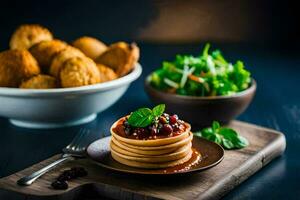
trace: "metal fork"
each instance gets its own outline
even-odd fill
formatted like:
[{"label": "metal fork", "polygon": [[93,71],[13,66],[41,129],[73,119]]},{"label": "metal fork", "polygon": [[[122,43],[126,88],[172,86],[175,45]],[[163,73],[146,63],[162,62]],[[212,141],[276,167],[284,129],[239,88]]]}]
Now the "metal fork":
[{"label": "metal fork", "polygon": [[90,131],[91,130],[84,129],[80,129],[79,133],[76,135],[69,145],[62,149],[63,153],[60,159],[59,159],[52,163],[33,173],[18,180],[17,183],[20,185],[24,185],[26,186],[30,185],[41,176],[52,169],[59,164],[67,160],[77,158],[81,158],[85,157],[85,151],[87,143],[87,135]]}]

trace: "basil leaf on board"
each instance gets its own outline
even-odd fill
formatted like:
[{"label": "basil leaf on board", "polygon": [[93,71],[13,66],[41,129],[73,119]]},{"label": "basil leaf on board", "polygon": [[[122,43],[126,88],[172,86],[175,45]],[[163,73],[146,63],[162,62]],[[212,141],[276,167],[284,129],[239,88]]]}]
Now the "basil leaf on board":
[{"label": "basil leaf on board", "polygon": [[195,131],[197,132],[193,132],[193,133],[195,136],[202,137],[202,135],[201,131]]},{"label": "basil leaf on board", "polygon": [[222,146],[227,149],[231,149],[235,148],[235,146],[231,140],[224,138],[222,138]]},{"label": "basil leaf on board", "polygon": [[159,117],[160,116],[164,113],[165,109],[165,104],[160,104],[156,106],[152,109],[152,112],[155,117]]},{"label": "basil leaf on board", "polygon": [[152,122],[154,118],[152,114],[152,110],[148,108],[141,108],[136,111],[133,112],[128,119],[128,120],[129,125],[136,127],[145,127],[152,123]]},{"label": "basil leaf on board", "polygon": [[220,126],[219,122],[215,121],[214,122],[213,120],[212,129],[214,132],[217,131],[220,127]]},{"label": "basil leaf on board", "polygon": [[228,139],[235,139],[238,135],[236,131],[230,128],[222,128],[219,130],[219,134],[220,134],[224,137]]},{"label": "basil leaf on board", "polygon": [[218,144],[221,144],[222,142],[222,137],[221,139],[220,135],[216,134],[211,134],[213,135],[209,135],[207,139],[209,139],[209,140],[214,142]]},{"label": "basil leaf on board", "polygon": [[237,140],[236,139],[235,144],[236,148],[243,148],[249,145],[249,143],[247,139],[242,136],[238,135]]},{"label": "basil leaf on board", "polygon": [[221,145],[226,149],[238,149],[243,148],[249,145],[249,143],[247,139],[240,135],[234,130],[230,128],[225,127],[221,127],[219,123],[215,121],[214,121],[212,125],[212,127],[205,128],[200,131],[194,133],[194,135],[205,138],[216,143]]},{"label": "basil leaf on board", "polygon": [[204,128],[204,129],[199,132],[201,132],[203,137],[208,137],[210,135],[214,134],[214,130],[213,132],[212,128]]},{"label": "basil leaf on board", "polygon": [[232,129],[228,128],[221,128],[219,133],[226,139],[231,141],[232,142],[234,146],[233,148],[241,148],[246,147],[249,143],[244,137],[240,136],[237,132]]}]

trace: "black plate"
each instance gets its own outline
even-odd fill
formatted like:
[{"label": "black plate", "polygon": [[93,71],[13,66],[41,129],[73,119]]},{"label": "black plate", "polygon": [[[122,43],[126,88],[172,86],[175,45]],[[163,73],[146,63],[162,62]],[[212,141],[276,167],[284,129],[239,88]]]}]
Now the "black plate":
[{"label": "black plate", "polygon": [[145,169],[132,167],[124,165],[114,160],[111,155],[110,150],[110,145],[109,145],[111,137],[106,137],[98,140],[89,145],[87,149],[87,153],[89,157],[99,165],[105,168],[116,171],[121,172],[135,174],[157,174],[161,175],[190,173],[190,172],[201,171],[212,167],[220,163],[224,156],[224,151],[222,147],[217,144],[202,138],[194,136],[193,141],[193,148],[200,152],[201,156],[201,160],[186,170],[173,170],[176,168],[154,169]]}]

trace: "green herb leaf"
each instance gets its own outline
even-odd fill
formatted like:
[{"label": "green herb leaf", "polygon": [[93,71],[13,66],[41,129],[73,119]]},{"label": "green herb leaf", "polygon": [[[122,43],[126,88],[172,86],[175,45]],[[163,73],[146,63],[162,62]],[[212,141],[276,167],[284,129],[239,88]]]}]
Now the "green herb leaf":
[{"label": "green herb leaf", "polygon": [[221,144],[222,143],[222,139],[220,135],[216,134],[212,134],[208,136],[207,139],[214,142],[218,144]]},{"label": "green herb leaf", "polygon": [[200,137],[202,137],[202,132],[201,131],[197,131],[192,133],[195,134],[193,135]]},{"label": "green herb leaf", "polygon": [[221,62],[223,64],[228,64],[228,63],[224,58],[222,55],[221,51],[220,50],[216,50],[212,52],[212,57],[217,60]]},{"label": "green herb leaf", "polygon": [[132,126],[137,127],[145,127],[152,123],[154,116],[152,114],[152,110],[148,108],[141,108],[136,111],[132,113],[128,119],[128,123]]},{"label": "green herb leaf", "polygon": [[214,130],[213,132],[212,128],[208,127],[210,128],[204,128],[204,129],[199,132],[201,132],[203,137],[208,137],[210,135],[214,134]]},{"label": "green herb leaf", "polygon": [[202,55],[204,58],[208,58],[207,57],[209,54],[208,53],[210,46],[209,42],[208,44],[207,42],[203,50]]},{"label": "green herb leaf", "polygon": [[235,146],[232,141],[228,140],[230,139],[222,138],[222,146],[227,149],[231,149],[235,148]]},{"label": "green herb leaf", "polygon": [[145,127],[151,124],[155,119],[157,117],[161,116],[164,112],[165,108],[165,104],[161,104],[156,106],[152,109],[152,110],[148,108],[141,108],[135,111],[129,116],[128,121],[129,125],[133,126],[134,127]]},{"label": "green herb leaf", "polygon": [[160,104],[156,106],[152,109],[152,112],[154,116],[154,117],[158,117],[162,115],[164,113],[165,109],[165,104]]},{"label": "green herb leaf", "polygon": [[218,131],[218,130],[220,127],[220,126],[219,122],[215,121],[213,121],[212,128],[213,132]]},{"label": "green herb leaf", "polygon": [[234,130],[230,128],[220,126],[219,122],[214,121],[212,124],[212,127],[205,128],[200,131],[194,133],[195,136],[203,137],[209,140],[219,144],[223,146],[226,149],[236,149],[243,148],[249,145],[249,143],[247,139],[240,135]]},{"label": "green herb leaf", "polygon": [[235,144],[236,148],[243,148],[249,145],[249,143],[247,139],[242,136],[238,135],[238,137],[236,139]]},{"label": "green herb leaf", "polygon": [[235,139],[238,135],[236,131],[230,128],[226,128],[224,127],[219,130],[219,134],[220,134],[224,137],[228,139]]}]

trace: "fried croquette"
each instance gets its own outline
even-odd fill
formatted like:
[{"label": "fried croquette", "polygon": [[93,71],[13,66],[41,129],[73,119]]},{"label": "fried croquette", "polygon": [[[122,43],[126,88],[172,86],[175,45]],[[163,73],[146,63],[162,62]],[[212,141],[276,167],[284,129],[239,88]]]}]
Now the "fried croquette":
[{"label": "fried croquette", "polygon": [[40,69],[37,62],[33,56],[26,50],[7,50],[0,53],[0,86],[3,87],[18,87],[22,81],[40,73]]},{"label": "fried croquette", "polygon": [[118,78],[117,74],[110,68],[102,64],[97,64],[97,67],[100,73],[100,76],[101,82],[105,82],[113,80]]},{"label": "fried croquette", "polygon": [[53,37],[50,31],[46,28],[39,25],[33,24],[25,24],[27,25],[22,25],[16,29],[11,38],[9,44],[11,49],[19,49],[21,50],[28,49],[32,46],[42,41],[49,41],[53,39]]},{"label": "fried croquette", "polygon": [[134,67],[139,58],[139,49],[136,44],[130,44],[123,42],[118,42],[108,46],[97,39],[92,37],[84,36],[76,39],[71,46],[65,42],[54,38],[51,32],[45,27],[35,24],[24,24],[17,28],[11,37],[9,42],[10,50],[2,52],[0,52],[0,87],[42,88],[73,87],[81,86],[109,81],[116,79],[129,73]]},{"label": "fried croquette", "polygon": [[48,74],[49,70],[52,60],[57,53],[67,47],[67,45],[65,42],[58,40],[52,40],[50,41],[43,41],[32,46],[29,50],[36,59],[44,72]]},{"label": "fried croquette", "polygon": [[84,36],[77,39],[72,43],[72,45],[80,50],[87,56],[94,60],[95,59],[99,56],[105,51],[106,51],[107,47],[106,45],[97,39],[96,38]]},{"label": "fried croquette", "polygon": [[95,84],[100,82],[100,74],[94,61],[87,57],[74,57],[69,59],[64,63],[64,64],[60,72],[60,82],[62,87],[77,87],[86,85]]},{"label": "fried croquette", "polygon": [[33,89],[44,89],[57,88],[58,86],[57,81],[54,77],[47,75],[43,75],[39,74],[41,75],[37,75],[27,80],[22,82],[20,86],[20,88]]},{"label": "fried croquette", "polygon": [[55,55],[52,61],[49,72],[52,76],[59,78],[59,74],[60,70],[63,65],[65,61],[73,57],[86,57],[81,51],[76,48],[71,46],[66,46],[68,47],[64,49]]},{"label": "fried croquette", "polygon": [[128,44],[124,42],[119,42],[108,46],[110,47],[95,60],[98,63],[103,64],[110,67],[116,72],[118,76],[122,76],[127,74],[128,73],[133,69],[135,64],[139,58],[139,49],[136,44]]}]

